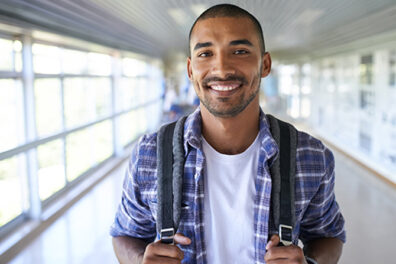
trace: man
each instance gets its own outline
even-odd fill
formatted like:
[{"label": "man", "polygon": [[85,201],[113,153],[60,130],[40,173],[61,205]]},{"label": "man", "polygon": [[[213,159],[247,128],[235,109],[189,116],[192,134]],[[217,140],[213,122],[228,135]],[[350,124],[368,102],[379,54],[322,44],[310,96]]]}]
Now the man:
[{"label": "man", "polygon": [[[265,47],[260,24],[250,13],[233,5],[223,4],[208,9],[197,19],[190,32],[190,56],[187,61],[188,75],[200,100],[200,106],[185,122],[184,144],[186,155],[183,183],[181,221],[175,239],[175,245],[168,245],[154,240],[156,236],[156,133],[144,136],[139,142],[132,155],[125,180],[122,200],[111,231],[114,247],[118,260],[123,263],[308,263],[305,255],[321,263],[336,263],[340,256],[345,238],[344,221],[334,197],[334,160],[332,154],[321,142],[302,132],[298,132],[295,193],[296,222],[293,234],[293,245],[278,247],[279,235],[269,233],[269,220],[271,189],[270,167],[278,152],[278,147],[270,134],[268,121],[260,109],[258,93],[261,79],[270,73],[271,58]],[[304,250],[297,246],[299,238],[304,244]]]}]

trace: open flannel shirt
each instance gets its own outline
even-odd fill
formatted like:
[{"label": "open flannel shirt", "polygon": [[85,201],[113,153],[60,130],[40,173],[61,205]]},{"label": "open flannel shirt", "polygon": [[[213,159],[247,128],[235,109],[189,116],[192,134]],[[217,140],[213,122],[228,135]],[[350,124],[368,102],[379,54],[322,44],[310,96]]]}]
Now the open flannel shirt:
[{"label": "open flannel shirt", "polygon": [[[326,237],[335,237],[345,242],[344,220],[334,196],[334,158],[330,150],[325,147],[320,141],[299,130],[296,163],[295,202],[296,223],[292,233],[293,241],[296,245],[299,239],[304,243],[315,238]],[[129,236],[142,239],[152,243],[156,237],[157,192],[156,163],[156,147],[157,133],[152,133],[141,138],[133,151],[125,177],[123,187],[122,199],[110,232],[111,236]],[[186,156],[183,183],[181,220],[177,231],[190,238],[193,242],[187,246],[178,245],[184,251],[184,258],[182,263],[206,263],[206,250],[204,236],[204,189],[205,159],[201,144],[201,115],[199,108],[187,118],[184,128],[184,145]],[[255,244],[255,263],[264,263],[265,249],[269,234],[270,201],[271,191],[271,177],[269,169],[278,152],[278,147],[271,135],[266,117],[261,110],[260,116],[259,139],[261,143],[257,173],[255,180],[254,220]]]}]

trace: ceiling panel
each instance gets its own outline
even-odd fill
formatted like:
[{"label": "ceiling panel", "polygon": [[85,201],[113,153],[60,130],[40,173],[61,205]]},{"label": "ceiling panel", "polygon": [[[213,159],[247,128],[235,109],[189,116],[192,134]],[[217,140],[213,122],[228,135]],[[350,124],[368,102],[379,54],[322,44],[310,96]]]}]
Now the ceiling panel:
[{"label": "ceiling panel", "polygon": [[[59,1],[43,0],[2,0],[0,4],[0,16],[5,20],[23,21],[35,27],[65,34],[113,47],[165,58],[170,54],[182,51],[186,52],[188,46],[187,39],[189,30],[193,22],[199,13],[206,8],[218,3],[220,1],[178,0],[80,0]],[[343,44],[356,40],[396,29],[396,1],[392,0],[332,0],[302,0],[298,1],[280,0],[260,0],[240,1],[236,0],[227,2],[236,4],[246,9],[257,17],[262,24],[268,50],[278,56],[294,56],[298,54],[307,54],[314,49],[318,50]]]}]

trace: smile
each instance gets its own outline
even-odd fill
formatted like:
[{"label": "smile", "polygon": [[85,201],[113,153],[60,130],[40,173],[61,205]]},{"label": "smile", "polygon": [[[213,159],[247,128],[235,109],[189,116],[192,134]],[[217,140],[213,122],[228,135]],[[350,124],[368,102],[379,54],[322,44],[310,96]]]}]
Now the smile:
[{"label": "smile", "polygon": [[223,85],[225,86],[221,85],[214,85],[209,88],[212,88],[213,90],[220,91],[230,91],[235,89],[239,87],[241,85]]},{"label": "smile", "polygon": [[241,87],[242,83],[238,81],[228,81],[224,82],[212,82],[208,83],[207,87],[215,91],[223,92],[227,92],[232,91],[240,87]]}]

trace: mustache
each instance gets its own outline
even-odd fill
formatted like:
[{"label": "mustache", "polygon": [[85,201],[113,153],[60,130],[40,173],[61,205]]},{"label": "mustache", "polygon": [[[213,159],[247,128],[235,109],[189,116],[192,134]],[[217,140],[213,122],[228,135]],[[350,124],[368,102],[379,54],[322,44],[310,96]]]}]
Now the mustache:
[{"label": "mustache", "polygon": [[225,79],[221,78],[213,76],[214,77],[208,77],[204,79],[203,78],[202,85],[207,86],[209,82],[219,82],[234,81],[238,81],[242,83],[244,85],[248,83],[245,77],[236,75],[229,75],[228,77],[227,75]]}]

